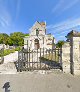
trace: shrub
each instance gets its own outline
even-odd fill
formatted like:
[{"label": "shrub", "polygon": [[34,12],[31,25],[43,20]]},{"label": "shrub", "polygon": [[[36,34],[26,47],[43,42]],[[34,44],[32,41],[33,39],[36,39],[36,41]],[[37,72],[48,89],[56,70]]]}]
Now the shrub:
[{"label": "shrub", "polygon": [[2,51],[0,51],[0,57],[1,57],[11,54],[9,53],[14,53],[16,51],[20,51],[21,49],[22,48],[18,47],[15,49],[6,49]]},{"label": "shrub", "polygon": [[1,54],[0,52],[0,57],[8,55],[11,53],[14,53],[15,51],[15,49],[9,50],[11,49],[6,49],[8,50],[4,50]]},{"label": "shrub", "polygon": [[20,51],[22,49],[20,47],[16,47],[15,50],[16,51]]},{"label": "shrub", "polygon": [[11,49],[10,52],[10,53],[14,53],[15,51],[15,49]]}]

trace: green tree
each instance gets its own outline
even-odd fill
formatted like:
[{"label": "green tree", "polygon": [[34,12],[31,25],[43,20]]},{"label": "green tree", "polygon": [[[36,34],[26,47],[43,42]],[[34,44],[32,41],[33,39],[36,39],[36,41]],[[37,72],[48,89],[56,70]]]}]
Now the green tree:
[{"label": "green tree", "polygon": [[8,34],[4,33],[0,33],[0,44],[6,44],[7,46],[7,44],[11,46],[14,45],[18,46],[22,46],[24,43],[24,38],[25,36],[29,36],[29,34],[27,33],[25,34],[21,32],[13,32],[15,33],[11,33],[10,36]]},{"label": "green tree", "polygon": [[25,34],[23,35],[25,36],[29,36],[29,34],[27,33]]},{"label": "green tree", "polygon": [[24,33],[20,32],[13,32],[15,33],[11,33],[9,39],[8,40],[8,44],[11,45],[22,46],[24,42],[24,38],[23,40],[24,36]]},{"label": "green tree", "polygon": [[57,42],[56,47],[61,48],[62,46],[65,42],[66,41],[61,41],[61,40]]},{"label": "green tree", "polygon": [[9,35],[5,33],[0,33],[0,44],[8,44],[8,41]]}]

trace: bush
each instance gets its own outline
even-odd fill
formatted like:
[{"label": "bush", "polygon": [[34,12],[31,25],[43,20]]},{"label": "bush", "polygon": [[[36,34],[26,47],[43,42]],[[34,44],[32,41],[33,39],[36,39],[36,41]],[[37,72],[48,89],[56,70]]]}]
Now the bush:
[{"label": "bush", "polygon": [[11,52],[9,53],[14,53],[15,51],[15,49],[13,49],[9,51]]},{"label": "bush", "polygon": [[0,51],[0,57],[1,57],[11,54],[9,53],[14,53],[16,51],[20,51],[21,49],[22,48],[18,47],[15,49],[6,49],[2,51]]},{"label": "bush", "polygon": [[0,53],[0,57],[3,57],[5,55],[2,53]]},{"label": "bush", "polygon": [[4,56],[8,55],[9,53],[10,55],[10,50],[4,50]]},{"label": "bush", "polygon": [[9,50],[4,50],[4,56],[11,54],[9,53],[14,53],[15,51],[13,48],[12,50],[8,49]]},{"label": "bush", "polygon": [[16,47],[15,50],[16,51],[20,51],[22,49],[20,47]]},{"label": "bush", "polygon": [[0,57],[1,57],[11,54],[9,53],[14,53],[15,51],[15,49],[9,50],[11,49],[6,49],[8,50],[4,50],[3,52],[0,52]]}]

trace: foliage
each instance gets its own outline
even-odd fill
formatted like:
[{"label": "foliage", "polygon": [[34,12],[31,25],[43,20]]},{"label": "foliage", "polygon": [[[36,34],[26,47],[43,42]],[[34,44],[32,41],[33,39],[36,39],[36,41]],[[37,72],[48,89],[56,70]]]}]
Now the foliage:
[{"label": "foliage", "polygon": [[6,49],[2,51],[1,49],[0,52],[0,57],[8,55],[11,53],[14,53],[16,51],[20,51],[21,49],[21,47],[17,47],[14,49]]},{"label": "foliage", "polygon": [[0,44],[7,44],[9,36],[10,35],[8,35],[5,33],[1,33],[0,36]]},{"label": "foliage", "polygon": [[20,51],[21,49],[21,47],[17,47],[16,46],[15,51]]},{"label": "foliage", "polygon": [[3,57],[4,55],[4,54],[3,50],[0,50],[0,57]]},{"label": "foliage", "polygon": [[22,46],[24,41],[23,39],[24,35],[22,32],[13,32],[15,33],[11,33],[10,36],[8,43],[9,45]]},{"label": "foliage", "polygon": [[24,42],[24,38],[25,36],[29,36],[29,34],[25,34],[21,32],[16,32],[12,33],[9,35],[5,33],[0,33],[0,44],[6,44],[7,46],[7,44],[11,46],[15,45],[16,46],[23,46]]},{"label": "foliage", "polygon": [[4,56],[11,54],[9,53],[14,53],[15,51],[13,48],[12,50],[8,49],[9,50],[4,50]]},{"label": "foliage", "polygon": [[61,41],[61,40],[57,42],[56,47],[61,48],[62,46],[65,42],[66,41]]},{"label": "foliage", "polygon": [[29,36],[29,34],[27,33],[25,34],[23,35],[25,36]]},{"label": "foliage", "polygon": [[14,53],[15,51],[15,49],[10,49],[12,50],[8,49],[5,49],[1,54],[0,52],[0,57],[8,55],[11,53]]}]

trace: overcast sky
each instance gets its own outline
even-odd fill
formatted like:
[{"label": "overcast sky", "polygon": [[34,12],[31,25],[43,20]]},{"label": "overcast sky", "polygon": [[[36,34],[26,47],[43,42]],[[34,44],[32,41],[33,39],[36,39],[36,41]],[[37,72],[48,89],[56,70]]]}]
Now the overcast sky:
[{"label": "overcast sky", "polygon": [[66,35],[67,35],[67,33],[73,29],[74,30],[80,31],[80,0],[0,0],[0,32],[3,33],[7,33],[9,34],[15,31],[19,31],[25,33],[29,33],[29,30],[28,30],[35,22],[36,21],[46,21],[47,25],[47,33],[52,33],[52,34],[56,39],[57,40],[64,40]]}]

